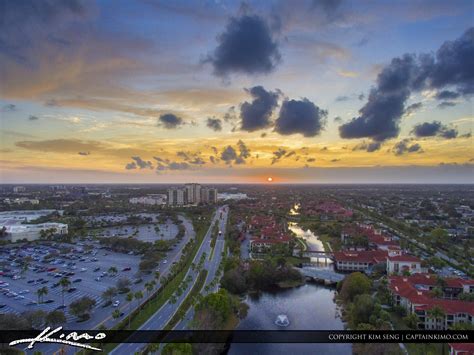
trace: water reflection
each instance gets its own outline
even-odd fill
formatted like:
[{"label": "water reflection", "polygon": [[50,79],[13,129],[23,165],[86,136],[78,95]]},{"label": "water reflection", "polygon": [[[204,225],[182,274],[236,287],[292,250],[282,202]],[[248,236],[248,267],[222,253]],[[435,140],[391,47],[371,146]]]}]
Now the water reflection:
[{"label": "water reflection", "polygon": [[[289,222],[288,227],[297,237],[303,239],[306,243],[309,251],[326,251],[322,242],[314,233],[309,230],[303,230],[297,223],[293,222]],[[332,260],[324,258],[311,257],[311,263],[317,263],[323,265],[327,265],[332,264]]]},{"label": "water reflection", "polygon": [[[242,330],[282,330],[282,328],[275,324],[275,319],[280,315],[285,314],[292,320],[285,330],[325,330],[329,329],[342,330],[344,326],[340,316],[340,311],[334,301],[334,291],[319,285],[307,284],[298,288],[263,293],[247,297],[246,302],[249,306],[248,315],[239,325],[237,329]],[[232,355],[243,354],[346,354],[351,354],[351,344],[232,344],[228,353]]]}]

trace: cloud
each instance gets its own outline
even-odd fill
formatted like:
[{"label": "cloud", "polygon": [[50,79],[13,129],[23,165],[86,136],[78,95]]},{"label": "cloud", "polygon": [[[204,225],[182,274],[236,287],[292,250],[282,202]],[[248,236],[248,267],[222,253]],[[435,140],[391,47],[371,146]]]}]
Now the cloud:
[{"label": "cloud", "polygon": [[103,144],[99,142],[95,141],[86,141],[71,139],[53,139],[55,140],[32,141],[20,141],[15,143],[16,146],[22,148],[30,150],[45,152],[66,153],[71,153],[75,154],[79,151],[89,151],[102,150],[105,148]]},{"label": "cloud", "polygon": [[314,158],[310,158],[306,159],[306,162],[314,162],[317,160]]},{"label": "cloud", "polygon": [[417,102],[408,106],[405,110],[405,114],[406,116],[410,116],[415,112],[422,108],[423,106],[422,102]]},{"label": "cloud", "polygon": [[223,150],[219,158],[224,161],[226,165],[231,165],[232,163],[239,164],[245,164],[248,157],[250,157],[250,151],[243,141],[239,140],[237,143],[237,149],[236,149],[229,145]]},{"label": "cloud", "polygon": [[459,93],[452,91],[446,90],[442,90],[444,91],[441,91],[436,94],[436,98],[439,100],[448,100],[457,99],[460,95]]},{"label": "cloud", "polygon": [[266,91],[262,86],[256,86],[249,89],[244,89],[254,98],[251,103],[247,102],[241,103],[240,119],[241,117],[241,130],[250,132],[268,127],[272,124],[271,120],[271,116],[274,109],[278,104],[278,98],[280,94],[277,90],[277,92]]},{"label": "cloud", "polygon": [[418,124],[413,127],[412,132],[417,138],[424,137],[431,137],[436,136],[448,139],[456,138],[459,132],[454,128],[450,128],[438,121],[434,121],[432,122],[426,122]]},{"label": "cloud", "polygon": [[39,120],[39,117],[34,115],[30,115],[28,118],[28,120],[33,121]]},{"label": "cloud", "polygon": [[281,58],[278,47],[278,43],[274,40],[272,32],[265,20],[261,17],[257,15],[241,15],[243,16],[230,18],[224,32],[217,37],[218,44],[213,53],[207,57],[206,61],[211,63],[213,67],[215,75],[225,77],[232,73],[239,73],[252,75],[257,74],[267,74],[274,70]]},{"label": "cloud", "polygon": [[162,126],[167,129],[176,129],[185,124],[183,119],[182,118],[171,113],[167,113],[160,116],[158,125]]},{"label": "cloud", "polygon": [[281,158],[284,157],[287,152],[286,150],[282,148],[278,148],[278,150],[273,152],[273,156],[271,164],[273,165],[274,164],[280,161]]},{"label": "cloud", "polygon": [[448,101],[444,101],[437,105],[438,108],[443,109],[456,106],[456,103],[454,102]]},{"label": "cloud", "polygon": [[441,90],[448,87],[459,94],[466,95],[474,94],[474,69],[469,59],[474,56],[474,28],[470,28],[458,39],[454,41],[447,41],[437,50],[436,55],[424,54],[417,56],[410,54],[406,54],[401,57],[394,58],[378,75],[376,85],[371,91],[367,102],[359,111],[359,116],[344,124],[339,127],[339,133],[342,138],[370,138],[377,142],[381,142],[388,139],[397,137],[400,130],[399,125],[401,118],[405,112],[404,105],[412,93],[425,89]]},{"label": "cloud", "polygon": [[312,137],[320,134],[326,123],[327,115],[327,111],[320,108],[306,98],[301,99],[303,100],[285,100],[282,104],[279,114],[279,116],[275,122],[275,131],[283,135],[289,135],[299,133],[306,137]]},{"label": "cloud", "polygon": [[90,152],[88,151],[81,151],[77,153],[82,156],[86,156],[90,155]]},{"label": "cloud", "polygon": [[333,121],[336,123],[342,123],[343,119],[339,116],[335,116],[337,117],[334,117]]},{"label": "cloud", "polygon": [[222,152],[220,157],[226,164],[230,164],[238,158],[237,152],[235,150],[232,146],[227,146]]},{"label": "cloud", "polygon": [[[153,159],[157,161],[155,170],[157,174],[163,171],[187,170],[192,168],[192,163],[171,161],[169,159],[165,159],[154,155]],[[203,161],[202,164],[200,158],[194,158],[195,165],[201,165],[205,163]],[[179,157],[185,156],[190,159],[189,155],[183,152],[178,152]]]},{"label": "cloud", "polygon": [[409,153],[414,153],[416,152],[421,153],[423,152],[422,148],[418,143],[410,144],[410,139],[404,139],[393,146],[392,150],[394,154],[398,156]]},{"label": "cloud", "polygon": [[127,164],[125,168],[128,170],[140,168],[138,169],[153,169],[153,165],[151,161],[146,161],[142,159],[138,156],[135,156],[130,158],[134,161],[132,162]]},{"label": "cloud", "polygon": [[368,142],[362,141],[364,142],[360,143],[353,147],[352,151],[357,151],[364,150],[368,152],[373,152],[379,150],[381,147],[381,142]]},{"label": "cloud", "polygon": [[342,102],[349,101],[350,99],[350,97],[348,96],[343,95],[345,96],[340,96],[336,97],[335,101],[338,102]]},{"label": "cloud", "polygon": [[221,119],[215,118],[207,118],[207,122],[206,123],[207,127],[217,132],[222,130],[222,123]]},{"label": "cloud", "polygon": [[341,160],[342,159],[334,159],[330,160],[330,162],[337,162]]},{"label": "cloud", "polygon": [[13,112],[17,110],[17,109],[16,105],[12,104],[7,104],[3,105],[3,106],[1,110],[1,112]]}]

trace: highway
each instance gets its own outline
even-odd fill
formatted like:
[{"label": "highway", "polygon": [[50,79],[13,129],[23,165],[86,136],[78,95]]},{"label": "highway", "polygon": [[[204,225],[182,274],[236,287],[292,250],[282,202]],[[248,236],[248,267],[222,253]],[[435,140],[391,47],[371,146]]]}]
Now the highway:
[{"label": "highway", "polygon": [[[221,258],[221,254],[223,250],[224,240],[224,231],[227,220],[228,208],[220,206],[217,210],[212,220],[209,228],[192,262],[197,265],[203,253],[206,253],[206,259],[204,266],[208,271],[208,276],[206,280],[206,284],[211,283],[217,271]],[[167,302],[138,329],[141,330],[160,330],[164,328],[176,312],[196,282],[199,271],[196,269],[189,268],[184,279],[190,275],[193,281],[189,283],[185,291],[179,296],[174,304]],[[144,344],[124,343],[116,347],[110,354],[119,355],[129,355],[139,351],[144,347]],[[220,228],[224,227],[223,232],[216,242],[215,249],[212,259],[208,261],[212,251],[211,245],[213,226],[218,221]],[[222,211],[222,218],[219,217]]]}]

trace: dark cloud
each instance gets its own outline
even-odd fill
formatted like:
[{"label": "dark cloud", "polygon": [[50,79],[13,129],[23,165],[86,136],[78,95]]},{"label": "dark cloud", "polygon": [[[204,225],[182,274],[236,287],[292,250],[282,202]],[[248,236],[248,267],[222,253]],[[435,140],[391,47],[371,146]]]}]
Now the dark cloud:
[{"label": "dark cloud", "polygon": [[6,104],[2,107],[1,112],[13,112],[17,110],[17,109],[16,105],[12,104]]},{"label": "dark cloud", "polygon": [[222,152],[220,157],[226,164],[230,164],[237,159],[238,156],[236,151],[235,150],[232,146],[227,146]]},{"label": "dark cloud", "polygon": [[261,138],[265,138],[267,135],[267,133],[265,132],[260,135]]},{"label": "dark cloud", "polygon": [[159,163],[166,164],[164,163],[168,164],[169,163],[169,159],[165,159],[155,156],[152,158],[154,159],[158,162],[157,163],[161,164]]},{"label": "dark cloud", "polygon": [[278,148],[278,150],[273,152],[273,156],[271,164],[273,165],[274,164],[278,162],[284,157],[287,152],[286,150],[282,148]]},{"label": "dark cloud", "polygon": [[337,117],[334,117],[333,121],[336,123],[342,123],[343,120],[342,119],[340,116],[335,116]]},{"label": "dark cloud", "polygon": [[458,93],[453,91],[445,90],[444,90],[437,93],[436,98],[439,100],[449,100],[456,99],[461,95]]},{"label": "dark cloud", "polygon": [[251,103],[245,102],[241,104],[240,119],[241,117],[241,130],[252,132],[253,131],[268,127],[272,124],[271,120],[271,116],[274,109],[278,104],[279,91],[275,92],[267,91],[261,86],[256,86],[245,90],[252,96],[253,100]]},{"label": "dark cloud", "polygon": [[365,142],[365,141],[357,145],[351,150],[356,151],[364,150],[368,152],[373,152],[379,150],[381,147],[381,142]]},{"label": "dark cloud", "polygon": [[86,156],[90,155],[90,152],[88,151],[82,151],[77,153],[82,156]]},{"label": "dark cloud", "polygon": [[410,105],[405,109],[405,113],[406,115],[410,115],[416,111],[422,108],[423,105],[422,102],[418,102]]},{"label": "dark cloud", "polygon": [[317,160],[314,158],[309,158],[305,161],[308,162],[314,162]]},{"label": "dark cloud", "polygon": [[250,157],[250,151],[243,141],[239,140],[237,143],[237,149],[236,149],[229,145],[221,152],[220,159],[224,161],[226,164],[231,165],[232,163],[239,164],[246,164],[246,158]]},{"label": "dark cloud", "polygon": [[274,40],[272,32],[264,19],[257,15],[243,15],[239,17],[231,17],[224,32],[217,37],[218,45],[212,54],[207,57],[206,61],[211,63],[214,69],[214,73],[219,76],[227,76],[232,73],[255,74],[266,74],[274,70],[280,59],[280,54],[278,48],[278,43]]},{"label": "dark cloud", "polygon": [[341,138],[370,138],[377,142],[381,142],[387,139],[397,137],[400,131],[399,124],[402,116],[405,112],[404,106],[412,92],[417,92],[423,89],[431,89],[440,90],[447,88],[458,94],[469,95],[474,94],[474,69],[469,58],[474,57],[474,28],[470,28],[457,40],[444,42],[435,55],[429,54],[423,54],[418,56],[407,54],[399,58],[392,59],[391,63],[382,70],[377,78],[376,86],[371,91],[367,103],[359,111],[360,115],[349,122],[340,126],[339,130]]},{"label": "dark cloud", "polygon": [[243,141],[241,140],[240,139],[237,143],[238,148],[240,153],[240,157],[244,159],[250,157],[250,151]]},{"label": "dark cloud", "polygon": [[171,170],[186,170],[190,168],[190,166],[188,163],[184,162],[171,162],[170,164],[169,162],[168,169]]},{"label": "dark cloud", "polygon": [[342,159],[334,159],[330,160],[330,162],[337,162],[341,160]]},{"label": "dark cloud", "polygon": [[432,122],[425,122],[414,126],[412,132],[416,137],[431,137],[436,136],[448,139],[456,138],[459,132],[454,128],[450,128],[438,121],[434,121]]},{"label": "dark cloud", "polygon": [[454,102],[448,101],[444,101],[437,105],[438,108],[443,109],[456,106],[456,103]]},{"label": "dark cloud", "polygon": [[137,168],[142,169],[152,169],[153,167],[153,165],[151,161],[146,161],[142,159],[138,156],[131,157],[133,161],[133,162],[127,164],[126,169],[133,169]]},{"label": "dark cloud", "polygon": [[28,118],[28,120],[33,121],[39,120],[39,117],[34,115],[30,115]]},{"label": "dark cloud", "polygon": [[418,143],[410,144],[410,139],[405,139],[395,144],[392,150],[394,154],[398,156],[409,153],[413,153],[417,152],[419,153],[423,152],[422,148]]},{"label": "dark cloud", "polygon": [[335,101],[338,102],[342,102],[349,101],[351,98],[348,96],[340,96],[336,97]]},{"label": "dark cloud", "polygon": [[171,113],[167,113],[169,114],[164,114],[159,117],[159,120],[158,125],[162,126],[167,129],[175,129],[183,125],[184,125],[184,121],[182,118]]},{"label": "dark cloud", "polygon": [[207,127],[217,132],[222,130],[222,123],[221,119],[215,118],[207,118],[207,122],[206,123]]},{"label": "dark cloud", "polygon": [[135,162],[129,162],[131,163],[127,163],[125,167],[125,169],[130,170],[137,169],[137,166]]},{"label": "dark cloud", "polygon": [[364,93],[360,93],[358,96],[358,100],[361,101],[363,101],[365,98],[365,94]]},{"label": "dark cloud", "polygon": [[214,154],[218,154],[218,149],[216,147],[212,146],[211,147],[211,148],[214,153]]},{"label": "dark cloud", "polygon": [[236,120],[237,120],[237,115],[235,111],[235,107],[233,106],[231,106],[224,115],[223,118],[225,122],[232,122]]},{"label": "dark cloud", "polygon": [[306,137],[312,137],[318,135],[325,126],[327,117],[327,111],[323,110],[304,97],[302,100],[285,100],[282,104],[280,111],[279,116],[275,122],[275,131],[283,135],[289,135],[298,133],[302,134]]}]

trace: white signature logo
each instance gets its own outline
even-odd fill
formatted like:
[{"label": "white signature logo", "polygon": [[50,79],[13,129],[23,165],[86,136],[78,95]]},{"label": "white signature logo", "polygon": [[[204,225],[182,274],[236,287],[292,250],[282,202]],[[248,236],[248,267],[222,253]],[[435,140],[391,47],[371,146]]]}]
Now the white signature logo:
[{"label": "white signature logo", "polygon": [[98,351],[102,351],[102,349],[91,346],[90,345],[77,342],[79,340],[85,339],[86,340],[101,340],[106,337],[106,333],[98,333],[94,336],[90,335],[87,333],[78,334],[77,332],[73,332],[66,335],[64,333],[60,333],[59,338],[50,338],[52,335],[57,333],[62,330],[61,326],[53,330],[49,326],[44,330],[35,338],[21,339],[15,340],[9,343],[10,346],[12,346],[23,343],[29,343],[27,349],[32,349],[35,343],[59,343],[76,347]]}]

